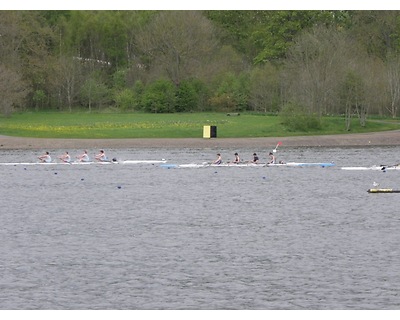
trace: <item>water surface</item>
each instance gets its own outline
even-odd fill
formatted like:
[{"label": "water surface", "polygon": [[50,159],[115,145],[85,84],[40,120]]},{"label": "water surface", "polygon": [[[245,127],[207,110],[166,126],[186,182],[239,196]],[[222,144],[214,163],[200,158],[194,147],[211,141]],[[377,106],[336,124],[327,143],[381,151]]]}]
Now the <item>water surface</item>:
[{"label": "water surface", "polygon": [[[230,168],[168,169],[153,165],[26,166],[0,166],[1,225],[0,232],[0,272],[0,309],[303,309],[400,309],[400,219],[399,212],[400,194],[370,194],[366,192],[375,181],[385,188],[400,188],[400,171],[343,171],[340,166],[391,164],[399,162],[400,147],[375,148],[281,148],[277,153],[278,159],[303,162],[336,162],[335,168]],[[177,149],[122,149],[106,151],[109,156],[127,160],[167,158],[169,163],[200,163],[214,159],[217,152],[221,152],[225,160],[232,160],[235,151],[248,160],[255,151],[265,160],[267,151],[249,150]],[[32,162],[42,150],[1,150],[0,162]],[[50,150],[53,155],[63,154],[64,150]],[[71,155],[79,154],[80,150],[70,150]]]}]

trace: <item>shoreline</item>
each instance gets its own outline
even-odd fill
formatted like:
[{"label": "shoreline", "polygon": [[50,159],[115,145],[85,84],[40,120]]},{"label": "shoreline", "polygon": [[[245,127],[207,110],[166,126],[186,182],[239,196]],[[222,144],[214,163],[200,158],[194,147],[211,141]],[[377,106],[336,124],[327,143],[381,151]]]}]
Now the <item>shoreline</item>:
[{"label": "shoreline", "polygon": [[177,138],[175,139],[167,138],[107,139],[73,139],[51,138],[29,138],[5,136],[0,135],[0,150],[31,149],[79,149],[102,148],[210,148],[234,148],[249,147],[258,148],[273,147],[280,141],[284,146],[291,147],[337,147],[380,146],[400,146],[400,130],[382,132],[347,134],[312,136],[279,137],[257,138],[213,138],[209,139],[201,138]]}]

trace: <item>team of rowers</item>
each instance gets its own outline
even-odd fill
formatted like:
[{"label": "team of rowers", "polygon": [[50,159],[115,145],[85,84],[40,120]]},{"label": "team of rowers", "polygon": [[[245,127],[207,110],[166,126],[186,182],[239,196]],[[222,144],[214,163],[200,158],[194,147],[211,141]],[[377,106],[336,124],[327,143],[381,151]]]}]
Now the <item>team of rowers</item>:
[{"label": "team of rowers", "polygon": [[[83,154],[76,156],[76,158],[78,162],[90,162],[90,158],[86,150],[85,150]],[[107,162],[109,161],[104,151],[105,150],[100,150],[100,153],[95,156],[95,160],[101,162]],[[46,153],[38,157],[38,158],[41,162],[48,163],[52,162],[52,159],[49,152],[46,152]],[[68,152],[67,150],[64,154],[58,157],[62,162],[69,163],[72,161]]]},{"label": "team of rowers", "polygon": [[[77,162],[90,162],[90,158],[86,150],[85,150],[83,154],[76,156]],[[107,162],[109,161],[103,149],[99,151],[101,152],[95,156],[95,160],[101,162]],[[53,162],[49,152],[47,152],[37,158],[42,162],[47,163]],[[71,157],[67,150],[64,154],[58,157],[62,162],[67,163],[71,163]],[[268,154],[269,158],[267,164],[276,164],[276,158],[272,151]],[[228,163],[243,163],[239,156],[237,152],[234,155],[234,160]],[[255,164],[259,163],[259,158],[257,154],[253,152],[253,159],[247,162],[251,163],[255,163]],[[217,153],[217,159],[211,163],[215,164],[221,164],[223,161],[220,153]],[[117,159],[113,159],[114,162]],[[278,162],[281,163],[283,162]]]},{"label": "team of rowers", "polygon": [[[273,164],[277,163],[276,160],[276,158],[273,152],[270,152],[268,156],[269,158],[267,164]],[[237,152],[234,155],[234,160],[232,161],[227,162],[237,164],[245,162],[243,161],[242,161]],[[255,164],[259,163],[259,158],[257,154],[255,153],[253,153],[253,159],[247,162],[251,163],[255,163]],[[222,164],[222,158],[220,153],[217,153],[217,159],[211,163],[215,164]],[[280,162],[278,163],[282,163],[284,162]]]}]

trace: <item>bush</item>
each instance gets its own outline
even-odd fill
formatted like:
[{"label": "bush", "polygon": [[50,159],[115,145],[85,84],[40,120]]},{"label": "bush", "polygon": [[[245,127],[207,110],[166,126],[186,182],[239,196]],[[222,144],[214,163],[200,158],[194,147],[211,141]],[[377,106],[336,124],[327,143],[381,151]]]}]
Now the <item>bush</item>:
[{"label": "bush", "polygon": [[171,113],[175,112],[175,87],[170,81],[166,80],[157,80],[148,86],[145,90],[142,96],[141,103],[143,107],[146,112],[159,113]]},{"label": "bush", "polygon": [[132,90],[128,89],[124,89],[122,90],[117,92],[114,97],[116,106],[122,110],[133,110],[135,109],[136,99],[135,101],[135,96]]},{"label": "bush", "polygon": [[199,101],[199,96],[193,84],[189,81],[182,81],[177,91],[176,96],[176,111],[178,112],[182,112],[193,111],[198,109]]},{"label": "bush", "polygon": [[282,124],[290,131],[302,131],[304,132],[316,130],[321,130],[321,121],[319,117],[315,114],[311,114],[302,106],[293,103],[289,103],[284,105],[281,110],[279,114],[282,119]]}]

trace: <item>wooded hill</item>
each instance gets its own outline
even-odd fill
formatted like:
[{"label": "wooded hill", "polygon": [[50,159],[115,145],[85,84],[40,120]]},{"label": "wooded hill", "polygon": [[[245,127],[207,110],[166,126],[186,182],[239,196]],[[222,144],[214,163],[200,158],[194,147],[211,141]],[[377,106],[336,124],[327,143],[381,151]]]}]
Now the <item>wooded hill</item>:
[{"label": "wooded hill", "polygon": [[398,11],[0,11],[0,110],[6,116],[17,110],[58,110],[62,111],[115,109],[115,111],[174,112],[197,112],[201,111],[238,112],[250,111],[285,115],[290,118],[305,116],[310,123],[324,115],[343,114],[347,120],[357,114],[362,125],[368,114],[397,117],[400,100],[400,17]]}]

